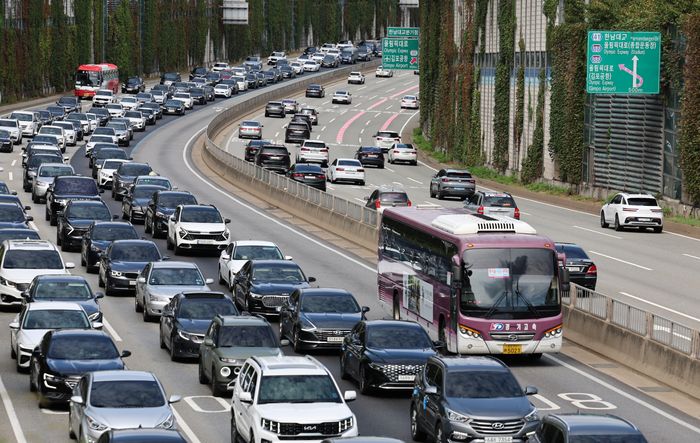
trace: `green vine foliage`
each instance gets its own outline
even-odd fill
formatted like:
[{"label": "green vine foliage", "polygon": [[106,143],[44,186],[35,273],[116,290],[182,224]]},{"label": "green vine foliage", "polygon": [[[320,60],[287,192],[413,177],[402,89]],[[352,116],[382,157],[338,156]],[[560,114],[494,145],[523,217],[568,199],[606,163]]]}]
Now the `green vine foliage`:
[{"label": "green vine foliage", "polygon": [[531,183],[542,177],[543,171],[544,147],[544,112],[546,84],[546,71],[541,68],[538,80],[539,80],[536,108],[536,119],[532,142],[528,148],[527,155],[522,165],[521,180],[525,183]]},{"label": "green vine foliage", "polygon": [[511,74],[513,67],[515,31],[515,3],[510,1],[499,1],[498,6],[498,20],[500,49],[498,62],[496,67],[495,84],[494,127],[494,145],[492,162],[495,168],[502,173],[507,169],[508,165],[510,122],[510,94]]},{"label": "green vine foliage", "polygon": [[686,192],[691,202],[697,204],[700,200],[700,12],[688,16],[683,24],[683,32],[687,39],[687,44],[685,54],[684,80],[685,84],[681,104],[682,123],[680,127],[681,166],[683,174],[685,192]]},{"label": "green vine foliage", "polygon": [[109,30],[107,50],[107,59],[119,66],[120,79],[125,80],[128,76],[136,74],[136,67],[134,61],[135,56],[133,42],[135,38],[135,30],[129,2],[121,2],[109,20]]},{"label": "green vine foliage", "polygon": [[520,151],[520,147],[524,125],[525,90],[525,44],[523,38],[521,37],[518,44],[519,48],[518,56],[519,58],[519,64],[516,79],[516,106],[514,120],[513,135],[514,147],[517,153]]}]

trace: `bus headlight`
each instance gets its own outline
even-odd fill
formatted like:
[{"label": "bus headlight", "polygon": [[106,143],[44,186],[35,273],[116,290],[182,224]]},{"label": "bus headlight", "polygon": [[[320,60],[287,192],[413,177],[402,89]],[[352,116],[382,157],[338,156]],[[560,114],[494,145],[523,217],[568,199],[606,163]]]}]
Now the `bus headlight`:
[{"label": "bus headlight", "polygon": [[471,338],[481,339],[482,337],[481,333],[478,331],[474,329],[468,327],[464,325],[460,324],[459,326],[459,330],[461,334]]},{"label": "bus headlight", "polygon": [[561,324],[549,329],[544,333],[543,338],[546,339],[552,339],[561,337],[563,332],[562,329],[562,324]]}]

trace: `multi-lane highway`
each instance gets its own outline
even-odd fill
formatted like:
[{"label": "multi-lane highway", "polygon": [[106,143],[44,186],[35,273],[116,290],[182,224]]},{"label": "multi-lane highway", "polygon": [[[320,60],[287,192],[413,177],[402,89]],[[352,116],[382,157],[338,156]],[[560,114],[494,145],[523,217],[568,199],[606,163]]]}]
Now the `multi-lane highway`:
[{"label": "multi-lane highway", "polygon": [[[234,239],[261,239],[275,241],[286,254],[292,255],[308,275],[317,277],[319,285],[346,288],[364,305],[371,306],[370,319],[386,316],[376,301],[376,274],[372,263],[329,244],[321,238],[300,230],[272,213],[247,202],[245,193],[238,195],[219,186],[196,167],[191,157],[192,140],[221,109],[260,91],[247,94],[201,108],[181,118],[165,118],[143,136],[137,135],[131,152],[135,160],[149,162],[160,174],[170,177],[180,189],[191,190],[201,202],[215,204],[225,216],[233,220],[230,227]],[[697,409],[684,413],[637,389],[643,384],[626,385],[564,355],[544,358],[536,363],[518,360],[507,361],[522,384],[538,386],[539,393],[532,401],[543,411],[612,413],[629,419],[639,426],[651,442],[691,442],[700,440],[700,420],[695,416]],[[182,394],[185,400],[175,406],[180,427],[192,442],[227,441],[229,433],[228,399],[213,399],[208,388],[197,382],[197,365],[192,362],[173,363],[158,344],[158,323],[144,323],[141,316],[135,313],[133,298],[125,297],[106,297],[102,302],[107,329],[121,349],[129,349],[134,354],[127,361],[130,368],[156,372],[169,394]],[[404,93],[417,91],[417,78],[409,73],[382,81],[369,76],[366,86],[351,86],[353,104],[349,106],[330,106],[330,98],[314,100],[321,113],[319,127],[314,127],[313,138],[317,136],[331,144],[331,156],[351,156],[358,143],[372,144],[371,134],[383,127],[399,130],[414,113],[398,110],[398,101]],[[0,396],[7,414],[0,414],[1,439],[10,441],[17,435],[30,442],[68,441],[66,410],[39,410],[35,394],[29,392],[28,375],[16,373],[8,352],[0,362]],[[527,220],[556,239],[579,241],[587,248],[653,269],[640,274],[649,276],[660,267],[660,258],[649,257],[649,262],[637,263],[642,257],[628,256],[602,247],[615,241],[629,246],[629,255],[637,249],[651,251],[652,247],[636,240],[641,234],[605,232],[620,239],[602,236],[596,250],[582,240],[588,234],[593,242],[598,234],[572,227],[571,217],[563,210],[520,201]],[[408,402],[406,394],[379,395],[361,396],[350,406],[357,415],[360,432],[366,435],[394,436],[409,441]],[[402,183],[416,203],[427,200],[427,181],[431,173],[427,167],[390,166],[391,170],[368,172],[368,184]],[[602,258],[595,258],[611,275],[611,288],[624,280],[636,279],[638,268],[626,269],[618,261],[606,266]],[[20,180],[19,151],[3,157],[3,179]],[[215,257],[187,256],[181,259],[196,262],[207,277],[216,277],[217,263]],[[34,205],[32,211],[42,238],[55,240],[55,229],[42,220],[43,205]],[[356,389],[351,384],[339,379],[337,354],[320,354],[319,359],[332,370],[342,389]],[[362,200],[370,189],[334,184],[329,190]],[[87,175],[87,162],[80,147],[69,150],[75,170]],[[265,120],[265,137],[281,138],[283,120]],[[573,217],[579,227],[598,232],[594,218],[578,214]],[[74,273],[86,276],[96,289],[97,277],[79,268]],[[9,330],[0,327],[0,343],[9,346]],[[642,236],[648,242],[662,242],[672,235]],[[113,213],[119,213],[120,206],[105,193],[105,198]],[[78,253],[64,253],[66,260],[79,263]],[[2,324],[9,323],[14,313],[0,313]],[[239,152],[241,144],[234,138],[230,145],[231,152]],[[638,282],[636,287],[618,285],[641,293],[644,285]],[[543,221],[545,217],[558,218],[561,225],[554,230],[555,221]],[[158,246],[165,252],[165,242],[157,239]],[[30,204],[28,194],[20,193],[22,199]],[[697,246],[687,254],[698,256]],[[659,250],[672,254],[669,248],[659,246]],[[685,246],[695,245],[689,240],[682,240]],[[337,88],[330,84],[327,91],[331,92]],[[212,289],[225,290],[215,283]],[[663,391],[663,385],[650,386]],[[656,300],[662,305],[668,300]],[[620,282],[614,280],[618,272]]]}]

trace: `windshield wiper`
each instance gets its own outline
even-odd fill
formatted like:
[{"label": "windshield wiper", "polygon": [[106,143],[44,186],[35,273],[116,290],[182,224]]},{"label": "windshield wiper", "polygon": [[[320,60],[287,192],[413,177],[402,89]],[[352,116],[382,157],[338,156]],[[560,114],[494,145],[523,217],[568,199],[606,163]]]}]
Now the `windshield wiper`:
[{"label": "windshield wiper", "polygon": [[491,307],[486,313],[483,318],[490,318],[494,313],[498,311],[497,307],[500,302],[505,299],[508,294],[509,291],[505,290],[499,298],[495,301]]},{"label": "windshield wiper", "polygon": [[528,301],[526,297],[521,294],[517,287],[516,288],[513,293],[521,300],[522,300],[530,312],[531,312],[538,318],[542,317],[541,316],[540,312]]}]

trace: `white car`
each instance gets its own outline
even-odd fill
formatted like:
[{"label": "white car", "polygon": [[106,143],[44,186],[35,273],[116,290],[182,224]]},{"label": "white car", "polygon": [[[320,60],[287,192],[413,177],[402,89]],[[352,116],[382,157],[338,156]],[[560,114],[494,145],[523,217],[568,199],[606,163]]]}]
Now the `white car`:
[{"label": "white car", "polygon": [[15,111],[11,113],[9,118],[12,119],[17,120],[21,130],[23,136],[32,137],[37,134],[39,130],[41,125],[39,120],[33,111]]},{"label": "white car", "polygon": [[418,97],[414,95],[405,95],[401,100],[400,105],[401,109],[419,109]]},{"label": "white car", "polygon": [[214,72],[218,72],[223,71],[229,69],[229,67],[228,63],[222,62],[217,62],[216,64],[215,62],[211,69]]},{"label": "white car", "polygon": [[266,260],[270,259],[277,260],[292,260],[292,256],[284,256],[278,246],[274,243],[268,241],[246,240],[231,242],[225,250],[221,252],[218,263],[218,267],[219,283],[226,285],[229,289],[233,289],[233,279],[238,272],[247,261],[252,260]]},{"label": "white car", "polygon": [[166,92],[162,90],[152,90],[151,93],[153,97],[155,103],[162,105],[165,103],[167,96]]},{"label": "white car", "polygon": [[303,64],[303,68],[305,72],[318,72],[320,69],[320,62],[315,60],[308,60]]},{"label": "white car", "polygon": [[226,225],[230,223],[230,219],[223,219],[218,209],[211,205],[179,205],[172,216],[168,219],[167,248],[174,250],[175,255],[179,255],[184,249],[193,250],[224,250],[229,244],[230,232]]},{"label": "white car", "polygon": [[331,183],[335,183],[338,181],[349,181],[357,183],[363,187],[365,183],[365,171],[363,166],[359,160],[347,158],[340,158],[334,160],[329,166],[326,173],[328,179]]},{"label": "white car", "polygon": [[224,84],[217,84],[214,88],[214,92],[215,96],[219,97],[230,98],[232,94],[232,90],[231,89],[228,85]]},{"label": "white car", "polygon": [[141,111],[133,110],[125,112],[124,118],[130,121],[134,128],[139,131],[145,131],[146,127],[146,118]]},{"label": "white car", "polygon": [[42,135],[44,134],[48,135],[52,135],[58,138],[59,146],[62,152],[65,152],[66,142],[65,132],[63,128],[59,126],[49,125],[45,125],[40,129],[38,134]]},{"label": "white car", "polygon": [[85,113],[72,113],[65,117],[63,121],[74,121],[79,123],[82,131],[84,135],[89,135],[91,126],[89,119]]},{"label": "white car", "polygon": [[409,163],[413,165],[417,165],[417,152],[412,144],[404,143],[395,143],[388,149],[388,162],[391,164],[398,162],[405,162]]},{"label": "white car", "polygon": [[355,416],[345,402],[356,399],[356,391],[346,391],[342,394],[329,370],[320,362],[313,357],[289,356],[274,357],[258,356],[246,360],[235,382],[229,385],[233,391],[231,403],[231,442],[239,440],[252,443],[272,443],[288,441],[287,434],[291,433],[287,428],[300,430],[292,432],[301,434],[304,442],[320,442],[332,434],[338,437],[350,437],[359,435]]},{"label": "white car", "polygon": [[74,126],[68,121],[59,121],[54,123],[54,126],[58,126],[64,129],[65,138],[66,142],[66,145],[75,146],[77,145],[77,133]]},{"label": "white car", "polygon": [[620,231],[628,227],[636,227],[641,229],[652,228],[654,232],[659,233],[663,231],[663,210],[658,204],[657,200],[651,194],[637,194],[619,193],[614,196],[610,202],[603,205],[600,215],[600,219],[601,227],[606,228],[611,224],[614,226],[615,230]]},{"label": "white car", "polygon": [[113,176],[116,171],[121,165],[123,163],[129,162],[129,160],[123,159],[106,159],[103,163],[99,169],[97,180],[99,188],[111,188],[113,180]]},{"label": "white car", "polygon": [[285,60],[287,59],[286,54],[284,51],[275,51],[268,57],[267,62],[268,65],[276,65],[279,60]]},{"label": "white car", "polygon": [[115,96],[112,90],[98,90],[92,98],[93,106],[98,106],[96,107],[104,106],[108,104],[115,103]]},{"label": "white car", "polygon": [[11,333],[11,355],[16,361],[16,367],[18,372],[26,371],[29,367],[32,353],[47,332],[57,329],[81,329],[102,328],[102,323],[91,323],[86,313],[78,303],[55,301],[47,302],[34,302],[24,305],[19,313],[9,325]]},{"label": "white car", "polygon": [[18,121],[15,119],[2,118],[4,119],[0,119],[0,129],[10,132],[10,139],[16,144],[22,144],[22,130],[20,126]]},{"label": "white car", "polygon": [[239,91],[247,91],[248,89],[248,83],[245,78],[245,76],[235,76],[231,78],[235,81],[236,81],[238,88]]},{"label": "white car", "polygon": [[175,93],[173,97],[173,100],[177,100],[181,101],[184,105],[186,109],[192,109],[194,104],[194,101],[190,93],[186,92],[178,92],[180,93]]},{"label": "white car", "polygon": [[108,135],[93,135],[85,145],[85,157],[89,157],[93,150],[96,144],[101,144],[105,143],[112,144],[117,144],[116,137]]},{"label": "white car", "polygon": [[347,79],[348,84],[364,84],[365,82],[365,76],[360,72],[350,72],[350,73]]},{"label": "white car", "polygon": [[36,171],[36,175],[32,181],[32,191],[31,189],[32,201],[35,203],[39,203],[46,197],[46,193],[49,187],[53,182],[56,176],[65,175],[75,175],[75,170],[70,164],[56,163],[42,163]]},{"label": "white car", "polygon": [[304,72],[304,68],[303,63],[299,61],[295,61],[290,63],[290,66],[293,72],[298,75],[302,74]]},{"label": "white car", "polygon": [[375,138],[375,145],[382,149],[383,153],[388,153],[389,148],[390,148],[396,143],[401,143],[401,138],[398,132],[392,131],[380,130],[372,137]]},{"label": "white car", "polygon": [[327,53],[323,52],[320,51],[315,53],[311,56],[311,60],[316,62],[320,65],[326,54]]},{"label": "white car", "polygon": [[98,115],[90,112],[84,114],[88,117],[88,119],[90,126],[90,128],[89,132],[92,133],[100,124],[100,119]]},{"label": "white car", "polygon": [[120,103],[125,110],[131,110],[135,109],[140,105],[140,101],[135,97],[128,96],[130,97],[123,97],[120,99]]},{"label": "white car", "polygon": [[338,103],[351,104],[352,102],[352,97],[349,91],[339,90],[334,93],[332,99],[332,103],[334,104]]},{"label": "white car", "polygon": [[119,118],[123,117],[125,110],[124,106],[122,104],[118,103],[109,103],[111,104],[106,104],[105,107],[108,111],[110,115],[111,118]]},{"label": "white car", "polygon": [[393,77],[393,70],[383,68],[383,66],[379,65],[381,66],[378,66],[375,72],[375,76],[378,77]]},{"label": "white car", "polygon": [[28,289],[30,283],[36,275],[66,275],[71,273],[67,270],[75,267],[74,263],[64,262],[56,246],[47,240],[9,240],[0,244],[0,295],[0,306],[19,306],[22,302],[21,293]]},{"label": "white car", "polygon": [[320,163],[322,167],[327,167],[329,159],[329,150],[327,145],[325,142],[318,140],[304,140],[298,149],[296,157],[296,163]]}]

